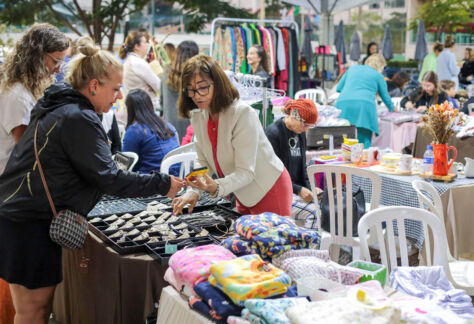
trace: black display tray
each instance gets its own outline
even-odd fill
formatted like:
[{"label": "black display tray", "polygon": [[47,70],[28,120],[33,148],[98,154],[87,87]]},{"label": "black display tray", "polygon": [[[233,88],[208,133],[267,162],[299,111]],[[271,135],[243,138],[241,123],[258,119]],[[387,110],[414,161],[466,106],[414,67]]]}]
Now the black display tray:
[{"label": "black display tray", "polygon": [[[122,255],[132,254],[146,252],[145,243],[149,241],[134,241],[133,239],[151,227],[151,221],[146,224],[148,225],[139,226],[138,223],[133,227],[122,231],[129,232],[135,229],[139,230],[140,234],[125,237],[125,241],[121,242],[118,242],[121,237],[112,237],[118,230],[111,230],[107,231],[107,229],[114,221],[107,221],[103,220],[95,223],[89,223],[89,229],[93,232],[115,251]],[[202,228],[188,224],[180,220],[169,224],[172,230],[177,237],[181,236],[183,234],[182,230],[174,229],[175,226],[184,223],[188,232],[191,232],[191,238],[201,232]],[[158,232],[148,232],[149,237],[156,237],[161,241],[166,241],[166,236],[164,237]],[[135,216],[139,213],[129,213]],[[122,215],[116,215],[119,217]]]},{"label": "black display tray", "polygon": [[123,199],[103,200],[99,201],[87,216],[87,218],[100,217],[104,217],[115,214],[136,213],[143,211],[147,209],[147,204],[139,201],[133,198],[121,198]]},{"label": "black display tray", "polygon": [[151,256],[163,266],[167,266],[170,258],[172,254],[167,254],[165,250],[166,244],[177,244],[177,250],[181,250],[185,248],[189,248],[211,244],[220,244],[220,242],[211,236],[205,236],[203,237],[197,237],[180,240],[172,240],[165,242],[146,243],[145,245],[148,252]]}]

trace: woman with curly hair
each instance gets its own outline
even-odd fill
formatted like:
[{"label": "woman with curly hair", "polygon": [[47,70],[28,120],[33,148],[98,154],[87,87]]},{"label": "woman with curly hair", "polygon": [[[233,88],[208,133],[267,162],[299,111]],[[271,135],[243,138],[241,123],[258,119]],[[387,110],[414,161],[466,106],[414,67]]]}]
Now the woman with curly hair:
[{"label": "woman with curly hair", "polygon": [[196,55],[199,54],[199,48],[195,41],[184,41],[179,44],[177,49],[176,49],[174,57],[169,67],[164,72],[162,78],[163,84],[163,88],[162,92],[163,96],[163,111],[164,113],[163,117],[175,127],[178,133],[179,141],[181,142],[186,133],[187,128],[189,124],[189,121],[178,117],[178,107],[177,105],[179,94],[178,92],[181,80],[181,75],[184,67],[187,60]]},{"label": "woman with curly hair", "polygon": [[30,121],[30,112],[47,87],[54,82],[54,73],[59,73],[70,44],[68,38],[55,27],[49,24],[35,24],[22,36],[13,49],[6,57],[4,64],[0,66],[0,174],[3,172],[14,146],[20,139]]}]

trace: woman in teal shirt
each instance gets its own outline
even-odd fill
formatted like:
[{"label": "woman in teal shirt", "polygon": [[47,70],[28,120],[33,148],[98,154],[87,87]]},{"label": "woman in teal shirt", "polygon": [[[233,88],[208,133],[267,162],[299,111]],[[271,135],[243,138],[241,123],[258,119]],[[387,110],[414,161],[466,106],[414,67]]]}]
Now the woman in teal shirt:
[{"label": "woman in teal shirt", "polygon": [[390,111],[394,111],[394,106],[388,93],[387,86],[382,73],[386,63],[382,55],[378,54],[373,54],[366,60],[365,65],[358,65],[350,67],[347,72],[343,75],[337,86],[337,92],[341,92],[336,104],[336,107],[342,110],[340,117],[348,120],[351,124],[357,127],[358,138],[360,143],[364,143],[364,147],[367,148],[371,146],[372,133],[375,132],[378,136],[378,120],[376,102],[376,94],[378,93]]}]

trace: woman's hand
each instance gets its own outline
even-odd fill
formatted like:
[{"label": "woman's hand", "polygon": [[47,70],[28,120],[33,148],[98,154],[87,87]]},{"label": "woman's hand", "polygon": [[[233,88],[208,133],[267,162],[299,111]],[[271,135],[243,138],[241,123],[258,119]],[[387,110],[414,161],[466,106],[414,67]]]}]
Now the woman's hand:
[{"label": "woman's hand", "polygon": [[172,204],[173,210],[173,214],[176,215],[182,214],[182,211],[185,206],[189,204],[188,209],[188,213],[192,213],[192,211],[197,202],[198,202],[199,196],[196,192],[186,192],[185,194],[180,197],[173,199]]},{"label": "woman's hand", "polygon": [[299,197],[300,197],[307,203],[309,203],[313,201],[314,197],[312,191],[304,187],[302,187],[299,193]]},{"label": "woman's hand", "polygon": [[206,191],[210,193],[211,195],[215,195],[217,188],[217,184],[211,177],[206,174],[201,178],[202,177],[194,177],[190,179],[186,179],[187,185],[191,186],[191,187]]},{"label": "woman's hand", "polygon": [[170,198],[174,198],[179,191],[185,186],[186,186],[186,182],[182,179],[172,176],[171,177],[171,185],[169,190],[166,196]]},{"label": "woman's hand", "polygon": [[405,108],[409,110],[412,109],[414,109],[415,108],[413,103],[411,101],[407,101],[405,104]]},{"label": "woman's hand", "polygon": [[427,110],[427,106],[419,106],[416,110],[417,113],[422,113],[426,111]]}]

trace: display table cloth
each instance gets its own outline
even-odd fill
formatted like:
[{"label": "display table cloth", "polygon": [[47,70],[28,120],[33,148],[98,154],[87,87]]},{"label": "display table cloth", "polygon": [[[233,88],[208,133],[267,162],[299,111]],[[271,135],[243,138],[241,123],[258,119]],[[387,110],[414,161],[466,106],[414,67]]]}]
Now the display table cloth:
[{"label": "display table cloth", "polygon": [[376,136],[374,132],[372,139],[371,147],[377,147],[381,149],[389,148],[396,152],[401,153],[404,147],[408,146],[415,142],[417,127],[417,123],[413,122],[406,122],[398,124],[395,124],[388,121],[382,120],[379,117],[379,136]]},{"label": "display table cloth", "polygon": [[[474,235],[472,235],[472,222],[474,218],[474,179],[469,179],[461,175],[452,183],[435,182],[431,182],[440,195],[443,205],[447,236],[451,251],[454,257],[474,251]],[[385,206],[408,206],[420,208],[416,193],[412,186],[412,181],[421,179],[419,176],[401,176],[379,173],[382,181],[381,190],[380,205]],[[407,236],[416,240],[417,247],[421,248],[423,241],[423,230],[420,222],[407,220],[405,224]],[[354,175],[353,180],[354,184],[358,184],[364,192],[366,201],[370,201],[371,193],[371,185],[369,180]]]},{"label": "display table cloth", "polygon": [[[63,250],[63,281],[56,290],[54,298],[53,312],[59,323],[66,324],[118,324],[143,323],[152,311],[161,293],[162,288],[168,285],[163,278],[166,269],[146,254],[121,256],[103,243],[97,236],[90,232],[84,248],[77,251]],[[87,267],[79,267],[84,257],[88,258]]]},{"label": "display table cloth", "polygon": [[197,312],[191,309],[188,305],[187,299],[181,295],[172,287],[169,286],[162,289],[161,298],[160,296],[157,324],[185,324],[183,323],[201,324],[214,323]]}]

